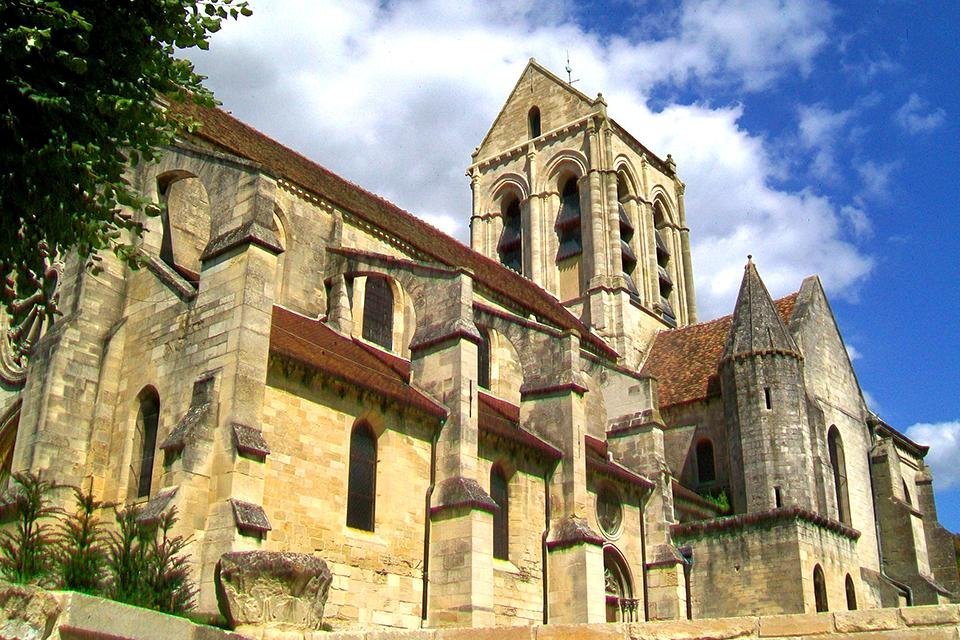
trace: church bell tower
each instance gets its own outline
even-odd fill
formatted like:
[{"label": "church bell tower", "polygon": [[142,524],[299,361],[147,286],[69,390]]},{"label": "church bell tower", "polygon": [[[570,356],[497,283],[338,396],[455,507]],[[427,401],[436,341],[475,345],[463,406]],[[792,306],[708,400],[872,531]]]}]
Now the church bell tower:
[{"label": "church bell tower", "polygon": [[696,322],[696,313],[689,236],[685,218],[682,184],[671,156],[661,160],[607,115],[607,104],[600,93],[593,100],[531,59],[481,144],[474,153],[467,172],[472,186],[471,248],[522,274],[559,299],[570,311],[613,345],[627,366],[637,366],[643,360],[657,330]]}]

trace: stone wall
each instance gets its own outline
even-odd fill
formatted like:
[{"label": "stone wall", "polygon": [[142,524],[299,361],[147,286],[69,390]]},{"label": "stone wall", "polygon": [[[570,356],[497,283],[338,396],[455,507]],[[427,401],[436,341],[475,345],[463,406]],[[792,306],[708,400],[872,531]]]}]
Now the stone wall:
[{"label": "stone wall", "polygon": [[[336,629],[370,626],[414,628],[420,625],[426,497],[430,479],[430,453],[433,428],[409,413],[401,413],[339,388],[298,376],[275,360],[271,366],[264,410],[264,435],[271,447],[265,469],[264,509],[273,527],[261,548],[317,554],[327,562],[333,575],[326,611],[327,622]],[[360,420],[366,420],[377,435],[377,473],[374,532],[355,530],[346,526],[347,477],[351,428]]]},{"label": "stone wall", "polygon": [[720,619],[647,622],[626,624],[556,625],[504,628],[449,630],[423,630],[408,632],[369,632],[365,634],[331,634],[306,636],[304,640],[389,640],[658,640],[745,640],[756,639],[783,640],[788,639],[807,640],[957,640],[960,636],[960,605],[931,606],[831,613],[725,618]]},{"label": "stone wall", "polygon": [[814,612],[813,568],[819,564],[824,573],[829,609],[846,609],[845,578],[849,574],[854,582],[860,607],[878,606],[868,598],[861,582],[854,541],[843,535],[799,518],[777,518],[772,511],[769,516],[739,516],[743,525],[693,533],[675,530],[676,543],[690,545],[693,550],[693,565],[690,572],[692,610],[695,618],[723,617],[745,612],[760,615]]},{"label": "stone wall", "polygon": [[[251,637],[255,640],[564,640],[687,640],[710,638],[714,640],[812,638],[819,640],[957,640],[960,636],[960,605],[940,605],[850,612],[617,624],[571,625],[538,625],[476,629],[417,630],[407,631],[374,630],[363,632],[283,632]],[[77,593],[44,591],[32,588],[3,584],[0,588],[0,639],[75,640],[250,640],[251,636],[242,636],[211,627],[194,624],[188,620]]]}]

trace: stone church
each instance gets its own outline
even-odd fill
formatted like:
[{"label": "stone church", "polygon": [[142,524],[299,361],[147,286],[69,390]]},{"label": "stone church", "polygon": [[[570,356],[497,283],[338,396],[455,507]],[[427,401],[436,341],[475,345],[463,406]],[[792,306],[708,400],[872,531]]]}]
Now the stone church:
[{"label": "stone church", "polygon": [[56,297],[63,314],[48,326],[38,314],[3,332],[0,366],[0,453],[5,474],[30,469],[93,490],[98,498],[157,512],[176,506],[190,548],[201,613],[217,611],[215,580],[220,556],[237,550],[284,550],[319,556],[333,574],[324,620],[333,629],[629,621],[824,611],[957,601],[960,588],[950,534],[938,524],[926,451],[868,410],[819,278],[809,277],[788,297],[773,300],[750,259],[731,316],[698,323],[684,188],[671,157],[660,158],[609,116],[602,95],[591,99],[531,59],[470,161],[470,248],[218,110],[172,105],[202,124],[151,165],[131,169],[132,184],[165,207],[162,216],[143,219],[142,269],[132,270],[109,255],[95,274],[71,259],[50,262],[44,293]]}]

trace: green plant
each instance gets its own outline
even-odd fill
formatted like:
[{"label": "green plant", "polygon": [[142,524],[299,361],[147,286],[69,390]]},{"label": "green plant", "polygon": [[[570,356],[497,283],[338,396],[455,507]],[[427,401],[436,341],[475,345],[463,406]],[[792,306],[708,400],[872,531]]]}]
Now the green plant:
[{"label": "green plant", "polygon": [[180,536],[172,536],[170,532],[177,519],[176,510],[172,509],[153,520],[144,519],[140,508],[134,506],[116,512],[117,530],[111,534],[108,546],[107,565],[111,580],[107,593],[112,599],[134,605],[176,614],[184,614],[192,608],[196,591],[189,579],[188,559],[182,552],[190,541]]},{"label": "green plant", "polygon": [[182,552],[190,541],[182,536],[171,536],[170,531],[177,520],[175,507],[162,515],[157,524],[156,535],[151,551],[151,593],[154,599],[153,608],[171,613],[182,614],[193,608],[196,590],[190,581],[188,559]]},{"label": "green plant", "polygon": [[[190,61],[177,56],[181,50],[208,48],[211,35],[220,29],[225,20],[251,14],[246,2],[235,0],[173,0],[117,3],[98,0],[5,0],[0,5],[0,178],[0,285],[0,298],[20,324],[23,310],[12,302],[40,292],[47,267],[45,258],[75,250],[82,259],[97,258],[105,248],[132,264],[137,265],[136,239],[144,230],[135,212],[159,213],[158,208],[135,189],[126,176],[129,166],[157,159],[160,148],[170,144],[182,130],[195,127],[197,123],[164,105],[170,100],[212,106],[214,100]],[[55,299],[40,298],[46,315],[56,314]]]},{"label": "green plant", "polygon": [[21,472],[13,475],[12,495],[16,516],[16,525],[15,529],[0,531],[0,574],[10,581],[23,584],[33,583],[46,584],[52,576],[52,559],[49,549],[53,541],[50,523],[40,521],[58,516],[61,511],[51,505],[48,495],[57,485],[42,478],[40,473]]},{"label": "green plant", "polygon": [[105,571],[106,551],[102,524],[95,514],[105,505],[101,502],[95,500],[92,494],[73,487],[76,509],[74,514],[62,520],[57,536],[59,581],[62,588],[86,593],[99,595],[102,591]]},{"label": "green plant", "polygon": [[703,499],[717,507],[721,514],[727,514],[730,510],[730,503],[726,491],[721,489],[720,491],[715,493],[707,492],[700,494]]}]

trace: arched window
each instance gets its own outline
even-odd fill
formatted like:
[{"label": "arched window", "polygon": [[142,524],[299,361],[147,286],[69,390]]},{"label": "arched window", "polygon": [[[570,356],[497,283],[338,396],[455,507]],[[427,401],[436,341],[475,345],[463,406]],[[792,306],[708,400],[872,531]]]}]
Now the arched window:
[{"label": "arched window", "polygon": [[386,278],[377,276],[368,276],[366,282],[364,296],[362,338],[381,346],[387,350],[392,350],[393,342],[393,313],[394,303],[393,294],[389,283]]},{"label": "arched window", "polygon": [[912,506],[913,504],[910,492],[909,491],[907,483],[905,479],[902,479],[902,484],[904,495],[904,500],[908,505]]},{"label": "arched window", "polygon": [[523,241],[521,213],[519,200],[514,196],[510,196],[502,202],[501,216],[503,223],[503,230],[498,245],[499,258],[502,264],[518,273],[523,274]]},{"label": "arched window", "polygon": [[707,439],[700,441],[696,446],[696,464],[698,479],[698,483],[703,484],[713,482],[716,478],[715,470],[714,449],[711,441]]},{"label": "arched window", "polygon": [[139,407],[136,425],[139,448],[135,451],[139,458],[133,465],[136,473],[136,498],[148,497],[151,491],[157,436],[160,405],[159,397],[155,389],[148,387],[141,391],[138,397]]},{"label": "arched window", "polygon": [[490,338],[489,333],[484,327],[478,327],[481,340],[478,346],[478,386],[485,389],[490,389],[490,375],[491,371],[490,350]]},{"label": "arched window", "polygon": [[839,431],[836,426],[831,426],[828,435],[828,447],[834,482],[838,514],[840,521],[847,525],[851,524],[844,453],[842,442]]},{"label": "arched window", "polygon": [[536,106],[532,106],[528,113],[528,130],[530,139],[541,136],[541,114],[539,108]]},{"label": "arched window", "polygon": [[158,190],[166,209],[162,215],[163,231],[161,242],[161,258],[183,275],[192,279],[197,278],[201,268],[200,257],[208,244],[210,232],[210,208],[208,194],[202,182],[197,177],[182,171],[174,171],[158,177]]},{"label": "arched window", "polygon": [[347,510],[347,527],[370,531],[374,531],[377,469],[377,446],[376,439],[369,425],[361,421],[351,431]]},{"label": "arched window", "polygon": [[622,557],[612,546],[606,546],[603,553],[604,565],[606,609],[606,622],[631,622],[637,620],[638,601],[634,599],[630,574]]},{"label": "arched window", "polygon": [[654,220],[660,301],[661,315],[671,326],[676,326],[676,315],[671,304],[670,300],[674,285],[669,273],[671,254],[669,246],[663,235],[667,232],[667,219],[662,208],[662,204],[658,201],[654,206]]},{"label": "arched window", "polygon": [[857,604],[855,587],[851,576],[847,573],[845,580],[845,588],[847,604],[847,610],[857,610]]},{"label": "arched window", "polygon": [[814,566],[813,575],[813,581],[816,612],[824,612],[829,611],[823,570],[819,564]]},{"label": "arched window", "polygon": [[566,180],[561,191],[561,204],[555,227],[558,235],[559,245],[556,260],[560,275],[560,300],[568,300],[581,294],[580,273],[582,249],[580,192],[576,177],[571,177]]},{"label": "arched window", "polygon": [[634,273],[638,260],[631,246],[631,242],[635,232],[634,227],[628,215],[624,204],[629,194],[625,177],[622,173],[618,174],[617,187],[621,256],[622,272],[626,280],[628,288],[633,296],[639,296],[634,280]]},{"label": "arched window", "polygon": [[495,559],[509,560],[509,509],[507,481],[500,466],[496,465],[491,471],[490,480],[490,495],[499,508],[493,515],[493,553]]}]

